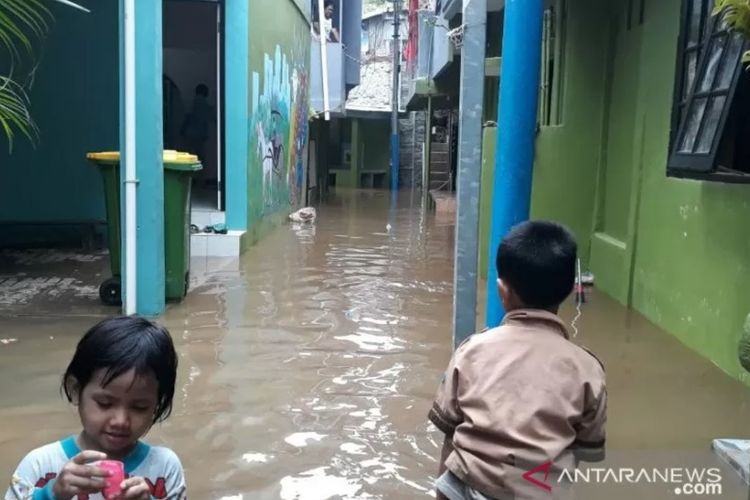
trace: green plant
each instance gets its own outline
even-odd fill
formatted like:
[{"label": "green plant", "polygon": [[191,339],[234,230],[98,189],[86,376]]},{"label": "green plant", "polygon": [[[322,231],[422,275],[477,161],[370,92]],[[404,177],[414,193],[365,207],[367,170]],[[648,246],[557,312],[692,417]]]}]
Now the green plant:
[{"label": "green plant", "polygon": [[[722,15],[729,28],[741,34],[746,38],[750,39],[750,0],[717,0],[713,12],[713,16]],[[750,63],[750,50],[743,55],[743,63]]]},{"label": "green plant", "polygon": [[[48,32],[53,16],[42,0],[0,0],[0,56],[6,56],[10,67],[7,75],[0,75],[0,129],[7,138],[11,149],[16,132],[20,133],[33,141],[37,135],[37,129],[29,111],[30,104],[27,87],[14,74],[14,68],[23,58],[34,58],[34,43],[44,39]],[[69,0],[48,0],[85,11],[85,8]]]}]

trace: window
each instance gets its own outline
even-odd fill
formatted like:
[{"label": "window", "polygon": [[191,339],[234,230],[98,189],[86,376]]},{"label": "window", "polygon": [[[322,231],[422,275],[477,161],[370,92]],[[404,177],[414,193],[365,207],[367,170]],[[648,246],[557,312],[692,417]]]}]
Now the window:
[{"label": "window", "polygon": [[738,34],[729,32],[721,16],[711,16],[713,0],[684,0],[674,105],[670,157],[667,172],[673,176],[732,182],[750,182],[750,150],[744,144],[742,137],[748,133],[750,122],[745,112],[749,80],[742,68],[741,58],[746,46],[745,40]]},{"label": "window", "polygon": [[538,119],[541,126],[557,126],[562,125],[563,95],[563,59],[565,8],[565,0],[555,0],[550,7],[544,10],[543,26],[542,55],[540,98]]}]

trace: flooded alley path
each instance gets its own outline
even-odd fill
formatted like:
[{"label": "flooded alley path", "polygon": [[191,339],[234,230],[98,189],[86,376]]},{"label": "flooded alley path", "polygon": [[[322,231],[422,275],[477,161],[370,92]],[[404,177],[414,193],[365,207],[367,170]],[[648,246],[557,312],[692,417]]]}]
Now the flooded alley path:
[{"label": "flooded alley path", "polygon": [[[402,196],[397,210],[391,210],[387,192],[360,192],[335,196],[320,209],[316,226],[282,225],[248,250],[238,263],[210,273],[182,304],[170,307],[163,320],[174,336],[181,357],[174,416],[151,432],[150,441],[172,447],[183,460],[192,499],[306,499],[353,498],[411,499],[431,497],[441,435],[427,423],[426,415],[450,354],[453,265],[453,226],[420,213],[418,197]],[[598,353],[607,366],[610,394],[609,449],[639,461],[658,453],[678,458],[707,451],[712,438],[750,436],[750,390],[734,381],[635,314],[596,293],[584,307],[578,339]],[[80,335],[96,318],[64,315],[53,316],[0,317],[0,336],[19,339],[0,348],[0,473],[3,483],[25,451],[78,430],[77,414],[58,396],[59,378]],[[638,498],[672,498],[670,491],[639,492]],[[634,498],[632,491],[607,495],[608,500]],[[562,315],[573,317],[569,306]]]}]

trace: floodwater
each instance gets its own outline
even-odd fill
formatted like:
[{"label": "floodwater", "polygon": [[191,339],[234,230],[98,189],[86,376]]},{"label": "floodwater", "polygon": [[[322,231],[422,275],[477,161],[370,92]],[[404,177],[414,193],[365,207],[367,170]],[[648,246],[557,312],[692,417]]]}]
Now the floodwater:
[{"label": "floodwater", "polygon": [[[173,417],[153,430],[147,439],[173,448],[184,461],[191,499],[306,499],[353,498],[413,499],[431,497],[442,435],[427,422],[426,415],[450,354],[451,334],[453,226],[443,218],[421,214],[418,197],[403,196],[394,210],[386,193],[361,192],[336,195],[320,209],[316,226],[283,225],[266,236],[237,262],[212,269],[182,304],[171,306],[162,320],[171,329],[180,353],[179,381]],[[614,460],[633,466],[654,462],[676,467],[690,463],[718,466],[708,450],[713,437],[750,438],[750,391],[640,317],[594,292],[583,308],[577,340],[596,351],[607,367],[610,402],[608,448]],[[69,315],[67,307],[45,315],[0,316],[0,338],[18,339],[0,347],[0,481],[4,482],[25,451],[78,430],[76,411],[59,397],[59,378],[80,335],[101,313]],[[585,498],[675,498],[674,489],[652,484],[636,489],[610,483]],[[748,498],[736,477],[724,469],[722,498]],[[569,320],[575,312],[568,305],[562,315]]]}]

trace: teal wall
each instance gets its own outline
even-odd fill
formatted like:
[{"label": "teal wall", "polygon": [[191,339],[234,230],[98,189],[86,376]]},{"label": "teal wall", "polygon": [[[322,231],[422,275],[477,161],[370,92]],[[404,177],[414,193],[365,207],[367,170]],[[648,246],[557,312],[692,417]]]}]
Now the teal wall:
[{"label": "teal wall", "polygon": [[225,64],[224,68],[225,102],[232,104],[225,106],[225,127],[226,215],[227,224],[230,229],[245,231],[248,227],[248,200],[249,128],[248,120],[250,92],[249,51],[249,4],[247,0],[225,0]]},{"label": "teal wall", "polygon": [[248,221],[251,241],[257,239],[271,221],[285,215],[300,204],[304,193],[304,170],[306,166],[306,147],[308,138],[310,42],[309,11],[300,0],[253,0],[250,4],[250,28],[249,45],[250,67],[250,129],[248,191]]},{"label": "teal wall", "polygon": [[35,147],[24,138],[17,136],[12,154],[8,154],[8,145],[4,136],[0,136],[0,221],[48,221],[105,219],[101,181],[95,167],[85,160],[87,151],[118,150],[118,2],[89,0],[81,2],[93,10],[90,15],[54,4],[50,6],[56,19],[40,54],[31,96],[33,116],[39,128],[39,142]]},{"label": "teal wall", "polygon": [[563,126],[541,130],[538,145],[532,216],[554,218],[572,226],[580,240],[584,256],[595,273],[598,286],[622,302],[628,304],[731,375],[750,384],[750,379],[737,362],[737,344],[744,320],[750,310],[750,236],[746,228],[750,215],[750,186],[746,186],[675,179],[666,176],[681,0],[647,0],[645,24],[624,34],[620,14],[624,0],[609,9],[596,0],[570,0],[569,7]]}]

